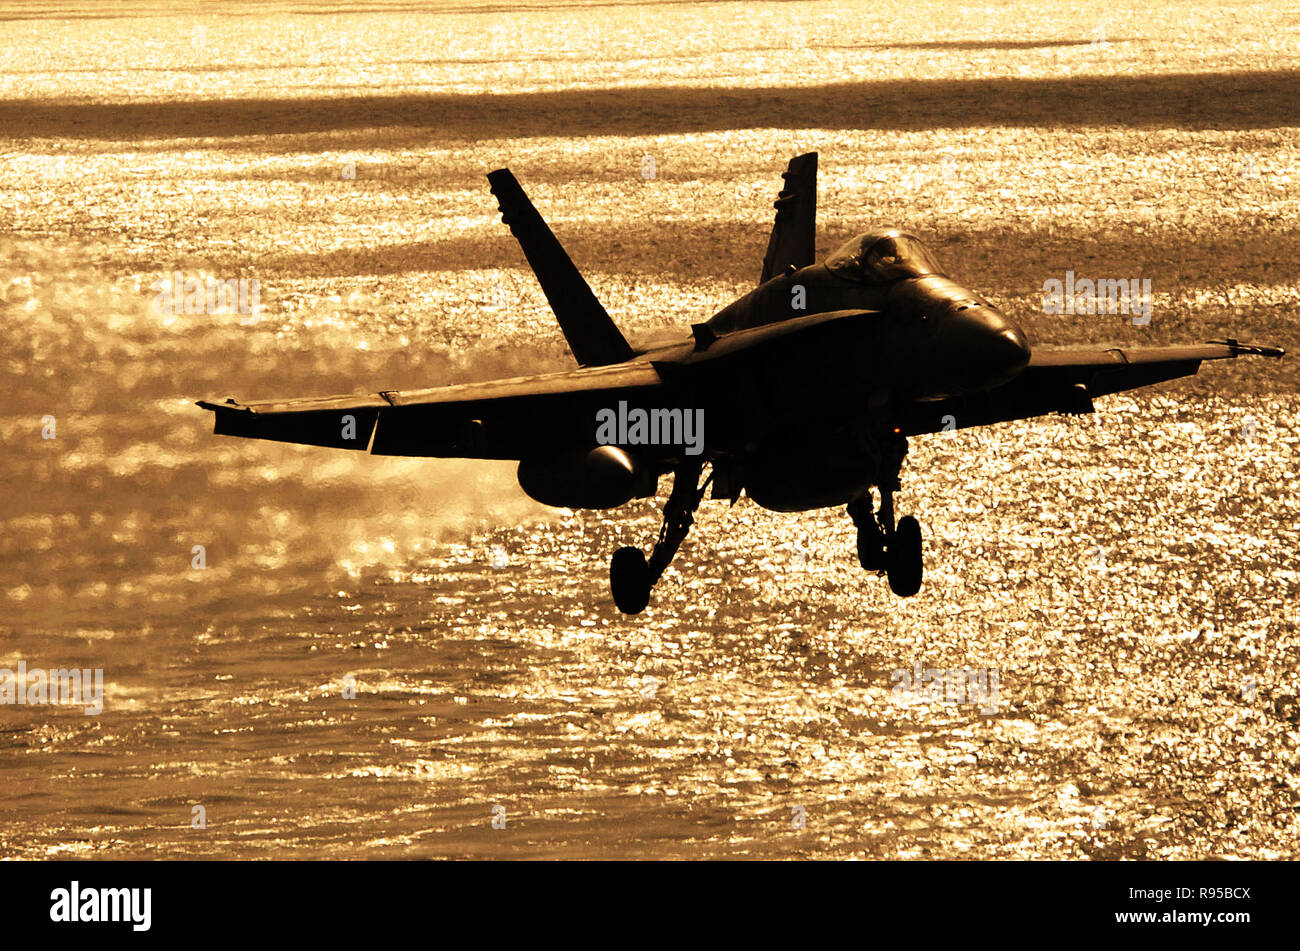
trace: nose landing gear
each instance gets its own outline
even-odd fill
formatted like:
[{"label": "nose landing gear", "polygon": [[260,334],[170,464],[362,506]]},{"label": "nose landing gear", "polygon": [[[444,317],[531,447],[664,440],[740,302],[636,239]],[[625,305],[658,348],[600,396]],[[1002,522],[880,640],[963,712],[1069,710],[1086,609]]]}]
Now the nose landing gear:
[{"label": "nose landing gear", "polygon": [[922,579],[922,540],[920,526],[913,516],[905,516],[894,523],[893,488],[882,487],[879,513],[872,513],[870,493],[851,501],[847,510],[857,529],[857,553],[860,564],[865,570],[886,573],[891,590],[904,598],[918,593]]},{"label": "nose landing gear", "polygon": [[891,589],[897,596],[908,597],[916,594],[921,587],[923,573],[922,550],[922,536],[918,521],[913,516],[906,516],[899,520],[887,550],[887,577]]},{"label": "nose landing gear", "polygon": [[872,512],[872,494],[870,489],[850,502],[847,510],[857,529],[857,551],[859,562],[865,570],[886,574],[890,588],[897,596],[908,597],[917,593],[921,585],[923,571],[921,530],[916,518],[907,515],[895,522],[893,495],[900,487],[898,475],[907,452],[907,440],[896,430],[875,443],[879,469],[880,504],[878,512]]}]

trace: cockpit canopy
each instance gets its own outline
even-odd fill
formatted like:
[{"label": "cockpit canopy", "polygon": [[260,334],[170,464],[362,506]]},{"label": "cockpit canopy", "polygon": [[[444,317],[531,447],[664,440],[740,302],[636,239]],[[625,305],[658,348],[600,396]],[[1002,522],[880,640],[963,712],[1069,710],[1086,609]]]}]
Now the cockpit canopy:
[{"label": "cockpit canopy", "polygon": [[887,284],[902,279],[943,273],[939,265],[916,237],[895,229],[869,232],[851,239],[826,259],[825,264],[830,272],[843,279],[869,284]]}]

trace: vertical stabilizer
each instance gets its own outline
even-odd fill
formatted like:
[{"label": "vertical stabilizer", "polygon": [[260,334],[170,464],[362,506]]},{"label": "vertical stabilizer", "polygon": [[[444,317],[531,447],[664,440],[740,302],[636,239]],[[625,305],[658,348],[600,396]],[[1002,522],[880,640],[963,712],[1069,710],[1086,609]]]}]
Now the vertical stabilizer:
[{"label": "vertical stabilizer", "polygon": [[635,356],[631,348],[510,171],[499,169],[488,174],[492,192],[498,200],[503,220],[518,241],[560,325],[570,349],[581,366],[603,366],[623,362]]},{"label": "vertical stabilizer", "polygon": [[817,171],[818,154],[814,152],[793,157],[783,175],[785,184],[775,203],[776,215],[759,283],[764,283],[791,267],[800,268],[815,264],[815,238]]}]

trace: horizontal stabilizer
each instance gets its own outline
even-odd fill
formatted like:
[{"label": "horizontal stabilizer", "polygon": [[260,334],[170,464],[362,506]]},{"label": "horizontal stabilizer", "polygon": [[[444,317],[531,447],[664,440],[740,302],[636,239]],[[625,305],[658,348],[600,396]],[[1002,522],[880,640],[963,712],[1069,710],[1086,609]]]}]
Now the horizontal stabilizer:
[{"label": "horizontal stabilizer", "polygon": [[570,349],[581,366],[606,366],[631,359],[635,354],[508,168],[491,172],[488,176],[492,192],[498,200],[503,220],[518,241],[560,325]]}]

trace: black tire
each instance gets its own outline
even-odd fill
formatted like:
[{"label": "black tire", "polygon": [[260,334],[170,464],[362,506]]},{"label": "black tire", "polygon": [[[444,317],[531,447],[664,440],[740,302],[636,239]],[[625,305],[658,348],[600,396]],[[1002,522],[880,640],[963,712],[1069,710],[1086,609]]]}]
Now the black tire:
[{"label": "black tire", "polygon": [[919,524],[914,517],[906,516],[899,520],[893,537],[889,545],[887,555],[888,566],[887,570],[889,585],[892,591],[900,597],[910,597],[919,591],[922,580],[922,538]]},{"label": "black tire", "polygon": [[611,561],[610,570],[610,586],[613,599],[619,610],[626,614],[633,615],[641,613],[648,604],[650,592],[649,572],[645,557],[641,550],[635,547],[627,546],[616,551]]}]

